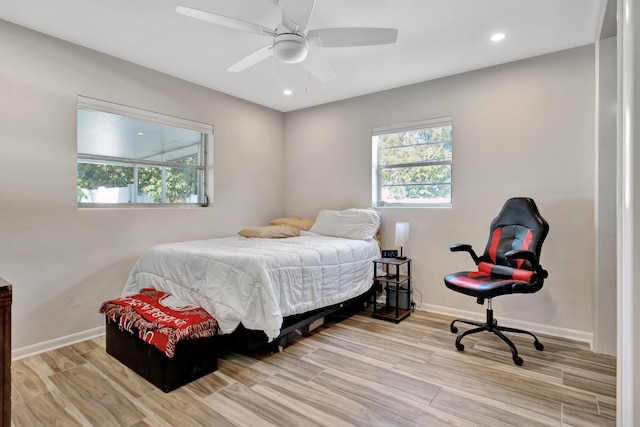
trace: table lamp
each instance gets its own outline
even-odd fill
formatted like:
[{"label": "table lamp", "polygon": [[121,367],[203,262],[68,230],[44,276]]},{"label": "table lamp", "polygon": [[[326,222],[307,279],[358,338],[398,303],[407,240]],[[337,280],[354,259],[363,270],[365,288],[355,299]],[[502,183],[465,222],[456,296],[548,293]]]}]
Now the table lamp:
[{"label": "table lamp", "polygon": [[400,247],[400,255],[395,258],[400,259],[406,259],[406,256],[403,256],[403,247],[407,244],[409,237],[409,222],[397,222],[396,224],[395,241],[395,245]]}]

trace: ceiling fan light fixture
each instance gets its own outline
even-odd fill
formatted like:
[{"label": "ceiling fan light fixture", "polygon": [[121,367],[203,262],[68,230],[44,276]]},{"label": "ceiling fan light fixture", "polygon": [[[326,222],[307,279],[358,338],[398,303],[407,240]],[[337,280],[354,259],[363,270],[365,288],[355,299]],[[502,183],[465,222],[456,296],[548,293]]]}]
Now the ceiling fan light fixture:
[{"label": "ceiling fan light fixture", "polygon": [[335,72],[323,57],[315,51],[309,56],[309,49],[320,47],[351,47],[380,45],[396,43],[399,30],[392,28],[357,27],[346,27],[307,29],[316,4],[316,0],[273,0],[280,8],[281,21],[274,29],[240,19],[182,6],[176,8],[177,13],[211,23],[219,26],[269,37],[273,42],[247,55],[228,68],[228,72],[240,72],[269,58],[273,58],[288,64],[298,64],[304,62],[304,69],[322,83],[335,79]]},{"label": "ceiling fan light fixture", "polygon": [[276,36],[273,46],[274,55],[281,61],[289,64],[293,64],[301,62],[305,59],[308,53],[308,48],[306,40],[303,36],[291,33],[286,33],[284,34],[280,34]]}]

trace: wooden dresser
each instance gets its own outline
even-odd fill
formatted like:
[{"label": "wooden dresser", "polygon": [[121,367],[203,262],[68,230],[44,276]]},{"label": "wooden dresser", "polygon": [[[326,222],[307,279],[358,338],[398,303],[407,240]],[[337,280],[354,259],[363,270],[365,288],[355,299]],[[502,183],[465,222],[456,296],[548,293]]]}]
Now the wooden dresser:
[{"label": "wooden dresser", "polygon": [[2,420],[0,426],[5,427],[11,426],[11,315],[12,293],[12,286],[0,277],[0,375],[0,404],[2,408]]}]

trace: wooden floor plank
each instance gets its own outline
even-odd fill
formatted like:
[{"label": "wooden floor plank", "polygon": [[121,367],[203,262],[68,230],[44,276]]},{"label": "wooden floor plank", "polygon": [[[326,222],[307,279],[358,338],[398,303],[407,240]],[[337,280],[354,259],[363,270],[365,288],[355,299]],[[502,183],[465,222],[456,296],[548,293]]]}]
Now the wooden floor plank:
[{"label": "wooden floor plank", "polygon": [[254,387],[256,391],[276,399],[284,405],[296,408],[304,413],[308,414],[320,425],[340,427],[341,426],[364,425],[370,426],[379,425],[379,422],[366,407],[349,399],[345,399],[343,395],[337,394],[322,386],[311,382],[307,382],[296,378],[278,374],[270,378],[261,385]]},{"label": "wooden floor plank", "polygon": [[[301,412],[297,406],[292,407],[281,404],[278,400],[272,399],[270,395],[258,393],[254,390],[239,383],[235,383],[217,393],[235,402],[238,406],[242,408],[242,414],[250,413],[271,424],[279,426],[305,426],[322,425],[305,414]],[[235,419],[242,419],[244,416],[239,416]]]},{"label": "wooden floor plank", "polygon": [[118,426],[129,425],[144,418],[145,414],[132,402],[133,397],[124,393],[110,381],[103,378],[96,369],[89,366],[81,365],[50,376],[51,381],[88,420],[92,425],[111,426]]},{"label": "wooden floor plank", "polygon": [[563,425],[569,427],[569,426],[578,427],[599,427],[616,426],[615,419],[610,417],[591,412],[579,410],[579,409],[571,407],[566,407],[563,411]]},{"label": "wooden floor plank", "polygon": [[84,354],[83,357],[101,372],[107,373],[108,371],[110,380],[116,383],[134,397],[139,397],[154,391],[156,388],[133,371],[108,354],[102,349],[94,349]]},{"label": "wooden floor plank", "polygon": [[324,370],[324,368],[308,362],[302,359],[294,358],[284,355],[277,358],[269,358],[264,361],[279,372],[285,372],[303,380],[308,380],[314,377]]},{"label": "wooden floor plank", "polygon": [[[437,408],[430,407],[426,400],[431,401],[432,396],[417,394],[410,395],[398,393],[396,389],[390,389],[371,382],[358,382],[358,378],[348,375],[343,372],[334,372],[328,371],[313,379],[314,383],[321,385],[334,393],[342,396],[342,400],[356,402],[365,407],[367,412],[384,426],[427,426],[437,424],[441,421],[453,425],[465,425],[465,423],[454,414],[443,419],[444,413],[437,413]],[[422,403],[416,400],[426,399]],[[356,383],[359,387],[353,387]],[[358,425],[368,425],[366,424],[354,424]],[[402,408],[401,412],[397,408]]]},{"label": "wooden floor plank", "polygon": [[78,409],[73,406],[66,397],[57,391],[43,393],[30,400],[28,404],[23,403],[16,405],[12,405],[12,424],[16,427],[32,427],[67,426],[71,427],[76,426],[90,426],[91,424]]},{"label": "wooden floor plank", "polygon": [[463,395],[462,393],[443,388],[438,393],[431,406],[465,419],[479,426],[497,427],[518,426],[540,427],[545,426],[560,426],[560,421],[541,416],[539,413],[534,413],[509,405],[501,405],[496,402],[476,396]]},{"label": "wooden floor plank", "polygon": [[253,426],[276,427],[284,425],[279,421],[272,422],[262,416],[265,414],[272,414],[273,409],[268,407],[261,407],[257,413],[251,409],[251,402],[247,402],[240,400],[235,400],[238,398],[243,399],[247,396],[241,392],[250,389],[241,383],[236,383],[229,386],[232,390],[229,392],[223,392],[226,388],[217,393],[211,395],[203,400],[209,406],[220,412],[223,417],[231,423],[238,426]]},{"label": "wooden floor plank", "polygon": [[170,427],[175,426],[188,426],[192,427],[203,426],[210,426],[231,427],[237,425],[224,416],[221,412],[206,404],[206,402],[190,392],[185,388],[181,388],[168,393],[163,393],[160,389],[139,398],[141,404],[160,421],[151,424],[155,426],[165,425]]},{"label": "wooden floor plank", "polygon": [[348,327],[341,325],[336,325],[335,327],[324,330],[315,336],[317,340],[323,343],[329,343],[333,346],[338,346],[345,349],[359,354],[371,356],[395,365],[401,358],[409,358],[421,362],[426,362],[433,353],[433,351],[421,346],[420,343],[397,342],[381,340],[379,334],[371,333],[364,333],[356,327]]},{"label": "wooden floor plank", "polygon": [[610,418],[615,420],[616,416],[616,399],[611,397],[603,396],[598,396],[598,401],[599,413]]},{"label": "wooden floor plank", "polygon": [[185,388],[201,398],[204,398],[214,393],[231,384],[235,381],[218,371],[200,378],[186,385]]},{"label": "wooden floor plank", "polygon": [[585,343],[544,335],[538,336],[546,348],[541,352],[532,347],[531,337],[512,335],[525,364],[514,366],[507,345],[492,334],[484,332],[464,338],[465,352],[454,347],[455,335],[450,332],[451,317],[418,311],[399,324],[372,318],[369,309],[351,317],[329,321],[310,333],[294,338],[282,352],[273,354],[266,348],[249,352],[225,350],[220,356],[218,370],[172,392],[163,393],[106,353],[104,336],[12,362],[12,426],[129,426],[133,427],[214,426],[396,426],[604,426],[615,425],[616,407],[616,358],[593,353]]},{"label": "wooden floor plank", "polygon": [[14,399],[12,394],[12,402],[20,402],[28,401],[38,396],[48,392],[55,388],[48,379],[48,376],[54,374],[47,368],[41,370],[38,364],[42,360],[37,355],[29,358],[17,361],[12,363],[12,388],[18,393],[19,399]]},{"label": "wooden floor plank", "polygon": [[57,349],[41,354],[40,356],[43,362],[46,363],[53,372],[60,372],[83,364],[86,362],[71,346]]}]

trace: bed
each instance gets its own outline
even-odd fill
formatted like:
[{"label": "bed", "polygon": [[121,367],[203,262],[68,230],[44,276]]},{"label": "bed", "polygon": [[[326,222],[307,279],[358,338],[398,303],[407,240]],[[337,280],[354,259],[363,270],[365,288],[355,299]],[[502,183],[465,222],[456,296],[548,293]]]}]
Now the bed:
[{"label": "bed", "polygon": [[[342,211],[322,210],[308,231],[275,219],[271,225],[230,237],[157,245],[147,250],[135,264],[124,287],[123,296],[136,294],[143,288],[151,287],[174,295],[175,303],[201,306],[217,320],[220,334],[230,334],[240,327],[265,333],[268,342],[284,336],[291,328],[291,321],[287,324],[286,319],[298,319],[315,320],[330,310],[364,295],[371,289],[373,276],[373,260],[380,257],[379,245],[375,237],[380,225],[379,212],[366,209],[349,209]],[[289,230],[283,234],[277,234],[283,230]]]}]

